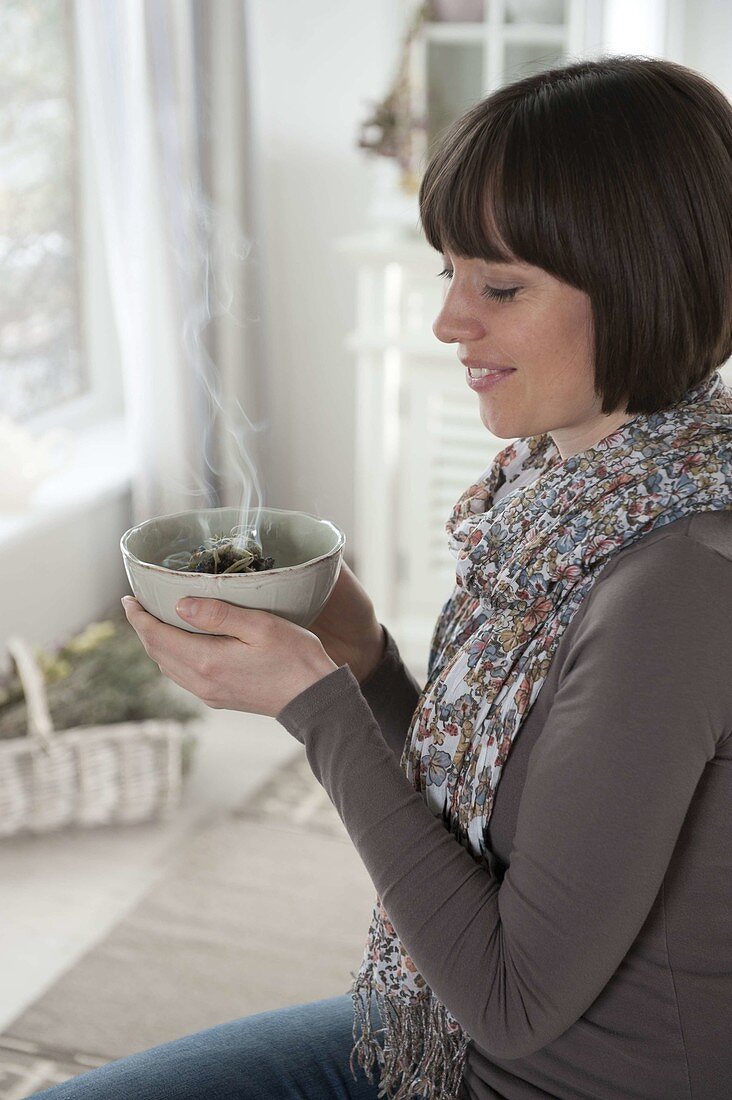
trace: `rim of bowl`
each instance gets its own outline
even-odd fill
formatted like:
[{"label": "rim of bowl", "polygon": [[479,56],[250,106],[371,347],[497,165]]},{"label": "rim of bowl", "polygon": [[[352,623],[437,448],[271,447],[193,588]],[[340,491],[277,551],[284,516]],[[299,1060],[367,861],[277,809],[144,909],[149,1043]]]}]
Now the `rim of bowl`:
[{"label": "rim of bowl", "polygon": [[[345,534],[330,521],[303,511],[272,508],[261,508],[259,512],[302,515],[328,525],[338,534],[338,541],[331,551],[295,565],[279,567],[264,571],[258,570],[251,573],[216,574],[196,573],[185,570],[175,570],[140,559],[127,546],[128,538],[147,525],[161,519],[173,519],[190,514],[195,510],[187,509],[178,512],[151,517],[123,533],[119,544],[123,557],[147,569],[159,571],[167,575],[173,574],[188,578],[195,575],[203,577],[210,576],[224,577],[228,575],[232,577],[261,576],[263,572],[270,574],[295,569],[334,556],[345,544]],[[199,511],[208,512],[228,510],[228,505],[217,509],[202,509]]]}]

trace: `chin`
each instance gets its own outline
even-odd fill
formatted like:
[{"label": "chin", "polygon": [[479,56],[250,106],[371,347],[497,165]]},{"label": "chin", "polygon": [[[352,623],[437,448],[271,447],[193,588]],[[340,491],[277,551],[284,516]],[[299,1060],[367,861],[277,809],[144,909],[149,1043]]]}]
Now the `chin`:
[{"label": "chin", "polygon": [[537,420],[532,421],[530,417],[522,416],[518,413],[504,410],[490,405],[481,403],[480,408],[481,419],[486,429],[498,438],[511,440],[544,434],[551,430],[551,421],[548,426],[546,421]]},{"label": "chin", "polygon": [[493,410],[484,410],[481,405],[480,413],[482,422],[488,431],[500,439],[510,439],[517,438],[522,435],[527,434],[521,430],[517,418],[513,418],[506,416],[497,415]]}]

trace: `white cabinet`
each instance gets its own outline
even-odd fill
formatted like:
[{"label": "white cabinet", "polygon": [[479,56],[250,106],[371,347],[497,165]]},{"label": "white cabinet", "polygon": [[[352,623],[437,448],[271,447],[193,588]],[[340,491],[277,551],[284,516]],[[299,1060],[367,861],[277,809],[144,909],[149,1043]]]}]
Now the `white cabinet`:
[{"label": "white cabinet", "polygon": [[430,130],[437,132],[465,110],[470,103],[507,83],[580,57],[589,51],[596,52],[602,26],[602,4],[597,0],[482,0],[471,6],[478,18],[456,22],[449,19],[451,9],[449,2],[432,6],[449,18],[426,22],[421,40],[424,57],[425,86],[429,100]]},{"label": "white cabinet", "polygon": [[391,148],[393,156],[371,156],[375,187],[370,212],[379,225],[393,222],[415,229],[417,216],[416,196],[423,171],[447,128],[474,104],[505,84],[572,62],[593,58],[603,51],[604,24],[610,0],[430,0],[399,0],[403,33],[392,85],[370,118],[363,121],[360,142],[368,149]]},{"label": "white cabinet", "polygon": [[[431,0],[431,18],[427,18],[409,47],[408,74],[411,110],[417,128],[414,133],[412,170],[417,178],[444,130],[478,100],[510,82],[574,61],[595,56],[602,50],[604,0]],[[402,0],[405,26],[421,5],[421,0]]]}]

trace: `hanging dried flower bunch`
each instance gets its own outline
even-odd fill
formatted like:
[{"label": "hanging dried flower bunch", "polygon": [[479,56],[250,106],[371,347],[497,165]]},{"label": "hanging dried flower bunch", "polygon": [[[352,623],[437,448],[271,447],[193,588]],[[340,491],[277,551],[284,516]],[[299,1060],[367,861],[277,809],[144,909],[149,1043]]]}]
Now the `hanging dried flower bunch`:
[{"label": "hanging dried flower bunch", "polygon": [[410,70],[410,55],[413,42],[426,22],[432,19],[432,0],[424,0],[415,11],[411,24],[403,41],[396,75],[386,96],[381,101],[373,104],[373,112],[361,125],[361,130],[357,146],[376,155],[396,158],[405,178],[414,181],[415,171],[413,145],[416,131],[426,131],[427,121],[412,114]]}]

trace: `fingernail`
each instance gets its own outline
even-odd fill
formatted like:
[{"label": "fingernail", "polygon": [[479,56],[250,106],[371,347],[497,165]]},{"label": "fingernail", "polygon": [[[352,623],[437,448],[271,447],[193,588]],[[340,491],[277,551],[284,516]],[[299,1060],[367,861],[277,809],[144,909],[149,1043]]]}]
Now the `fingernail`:
[{"label": "fingernail", "polygon": [[199,605],[197,600],[190,598],[185,598],[177,604],[176,609],[181,616],[185,618],[193,618],[198,612]]}]

